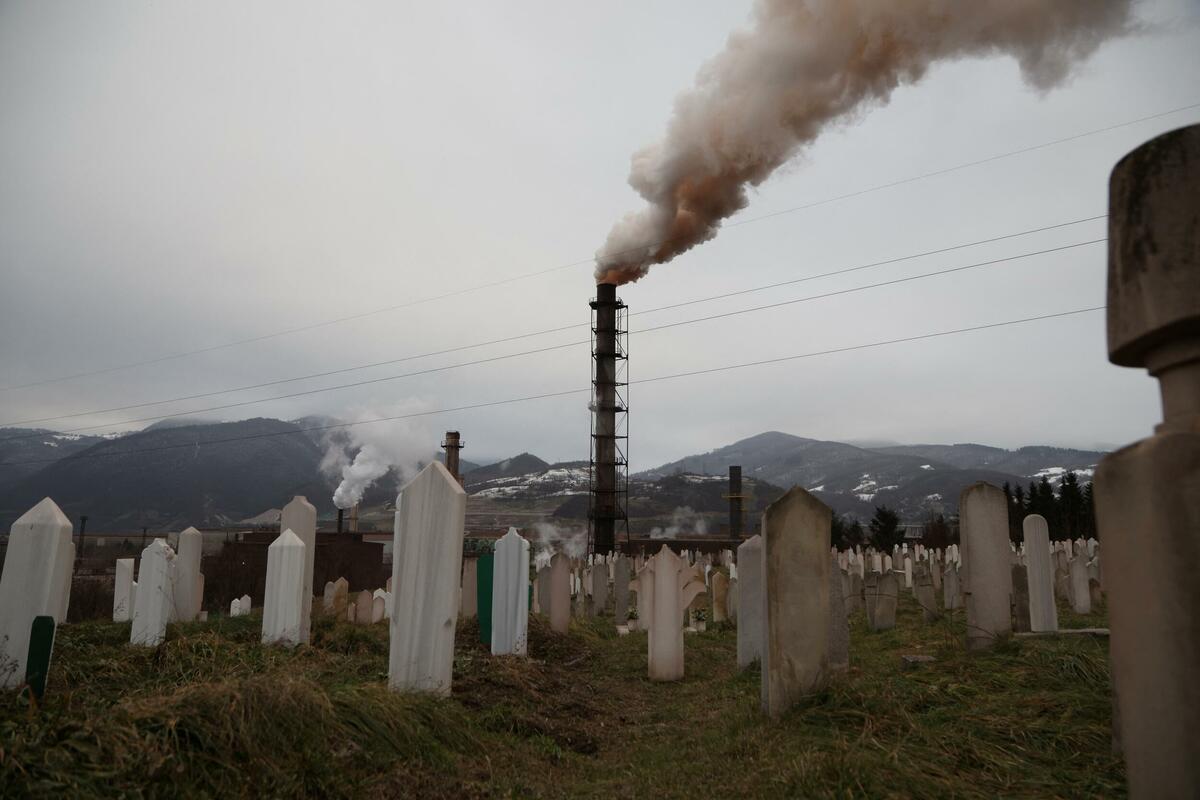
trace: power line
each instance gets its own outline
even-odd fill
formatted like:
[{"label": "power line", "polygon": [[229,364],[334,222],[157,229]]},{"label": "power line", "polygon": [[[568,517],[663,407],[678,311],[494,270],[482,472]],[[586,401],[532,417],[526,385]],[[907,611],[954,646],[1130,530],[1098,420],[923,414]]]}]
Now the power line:
[{"label": "power line", "polygon": [[[103,423],[66,429],[60,432],[68,434],[106,427],[110,425],[166,419],[248,406],[339,390],[353,388],[514,358],[584,345],[590,343],[585,340],[432,368],[391,376],[387,376],[286,394],[213,406],[206,408],[133,418],[112,423]],[[636,335],[771,309],[949,274],[1066,250],[1107,241],[1101,238],[965,265],[805,297],[655,326],[630,333]],[[38,438],[42,434],[27,434],[6,439],[11,440]]]},{"label": "power line", "polygon": [[[454,297],[535,277],[594,262],[594,256],[548,268],[368,311],[201,348],[104,368],[43,379],[22,384],[0,387],[0,392],[12,391],[119,371],[183,358],[316,329]],[[758,216],[726,223],[725,228],[738,227],[840,201],[1020,155],[1172,115],[1200,107],[1197,102],[1153,114],[971,161],[846,193]],[[645,246],[597,255],[611,256],[643,250]],[[672,238],[649,245],[653,247],[672,243]]]},{"label": "power line", "polygon": [[[408,356],[281,379],[163,399],[47,417],[0,423],[1,428],[124,411],[263,388],[358,371],[524,339],[589,326],[585,323],[576,323]],[[824,278],[842,275],[928,256],[945,253],[1098,220],[1105,219],[1107,215],[1102,214],[1053,224],[868,263],[851,267],[774,283],[632,312],[629,316],[636,316],[734,297]],[[35,438],[38,434],[31,434],[23,438]]]},{"label": "power line", "polygon": [[[199,441],[113,452],[75,454],[64,459],[43,459],[15,462],[0,462],[0,467],[21,466],[87,458],[113,457],[186,448],[199,448],[205,446],[299,434],[306,434],[390,421],[397,421],[426,416],[492,407],[591,392],[590,388],[574,389],[478,403],[460,406],[365,420],[266,433]],[[1103,305],[955,329],[774,358],[633,380],[633,384],[650,383],[792,361],[826,355],[855,351],[1039,321],[1103,310]]]}]

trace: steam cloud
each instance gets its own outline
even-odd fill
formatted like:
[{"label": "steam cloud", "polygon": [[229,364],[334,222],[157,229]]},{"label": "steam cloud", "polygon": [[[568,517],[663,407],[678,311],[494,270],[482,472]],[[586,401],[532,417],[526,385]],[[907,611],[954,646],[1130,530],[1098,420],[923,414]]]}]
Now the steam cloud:
[{"label": "steam cloud", "polygon": [[757,0],[750,29],[732,33],[723,51],[700,69],[694,87],[679,95],[664,140],[633,155],[629,183],[649,204],[616,223],[596,258],[596,280],[620,284],[638,280],[655,264],[664,263],[716,235],[722,221],[748,205],[747,187],[758,186],[833,122],[887,101],[898,85],[917,82],[934,62],[975,56],[1008,55],[1016,59],[1025,82],[1044,91],[1064,80],[1076,63],[1093,53],[1106,40],[1131,28],[1131,0]]},{"label": "steam cloud", "polygon": [[[334,503],[338,508],[349,508],[361,501],[365,491],[394,467],[403,481],[409,480],[430,457],[430,443],[434,438],[422,425],[411,420],[390,420],[340,429],[326,437],[321,469],[325,474],[341,479],[333,497]],[[365,421],[418,412],[425,409],[424,403],[410,401],[386,409],[364,410],[352,416],[349,421]]]},{"label": "steam cloud", "polygon": [[671,524],[667,528],[657,527],[653,528],[649,535],[651,539],[675,539],[682,531],[702,536],[708,533],[707,523],[703,516],[694,511],[691,507],[676,507],[672,514]]},{"label": "steam cloud", "polygon": [[555,553],[562,553],[571,558],[581,558],[585,555],[587,547],[587,529],[583,527],[577,528],[563,528],[547,522],[540,522],[533,525],[537,551],[535,555],[535,560],[549,562],[549,558]]}]

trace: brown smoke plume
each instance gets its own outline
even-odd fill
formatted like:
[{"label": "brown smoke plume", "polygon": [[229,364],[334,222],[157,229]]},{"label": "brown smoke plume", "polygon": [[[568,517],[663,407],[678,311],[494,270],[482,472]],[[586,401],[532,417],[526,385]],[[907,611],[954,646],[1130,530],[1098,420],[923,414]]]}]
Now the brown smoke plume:
[{"label": "brown smoke plume", "polygon": [[751,28],[731,35],[724,50],[700,69],[695,86],[679,96],[664,140],[633,155],[629,183],[649,204],[642,210],[627,215],[614,226],[596,260],[597,281],[621,284],[640,279],[653,264],[663,263],[716,235],[722,221],[748,205],[747,188],[757,185],[819,135],[825,126],[872,103],[884,103],[899,84],[917,82],[935,61],[1000,54],[1015,57],[1026,82],[1043,91],[1062,81],[1075,63],[1092,54],[1104,40],[1130,30],[1132,0],[758,0]]}]

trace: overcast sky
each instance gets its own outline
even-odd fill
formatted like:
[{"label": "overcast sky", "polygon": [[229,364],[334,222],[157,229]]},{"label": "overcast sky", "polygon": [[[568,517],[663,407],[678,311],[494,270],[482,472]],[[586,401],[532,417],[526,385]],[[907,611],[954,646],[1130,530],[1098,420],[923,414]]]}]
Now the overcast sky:
[{"label": "overcast sky", "polygon": [[[573,263],[544,275],[299,333],[89,377],[0,392],[0,424],[151,401],[414,355],[564,325],[575,330],[276,387],[142,409],[38,423],[56,429],[98,425],[97,432],[141,428],[130,417],[185,411],[588,339],[593,255],[618,217],[641,203],[626,183],[631,153],[662,136],[676,96],[747,16],[752,3],[721,0],[583,3],[62,3],[0,1],[0,385],[9,386],[165,356],[409,302]],[[759,217],[1200,102],[1200,7],[1190,0],[1158,0],[1138,5],[1142,32],[1105,45],[1065,84],[1042,95],[1025,86],[1011,58],[949,62],[821,139],[753,195],[751,205],[719,237],[621,290],[633,312],[1106,213],[1107,174],[1119,156],[1158,133],[1200,120],[1200,106],[1039,150],[793,212]],[[820,439],[1115,447],[1149,434],[1159,415],[1153,380],[1107,363],[1102,312],[631,387],[632,468],[642,469],[772,429]],[[645,378],[1104,305],[1106,252],[1102,242],[958,273],[640,335],[638,329],[1104,237],[1102,220],[868,270],[632,318],[631,378]],[[324,414],[353,419],[458,406],[587,387],[590,367],[587,344],[532,356],[202,415],[222,419]],[[529,450],[549,460],[586,458],[589,427],[586,393],[358,428],[436,446],[444,429],[461,429],[472,461]]]}]

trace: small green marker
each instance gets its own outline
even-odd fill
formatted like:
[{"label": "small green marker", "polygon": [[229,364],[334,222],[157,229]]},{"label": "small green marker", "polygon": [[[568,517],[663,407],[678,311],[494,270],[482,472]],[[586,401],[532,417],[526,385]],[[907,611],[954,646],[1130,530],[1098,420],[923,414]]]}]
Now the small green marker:
[{"label": "small green marker", "polygon": [[485,646],[491,647],[492,631],[492,604],[494,561],[494,553],[490,552],[480,553],[477,562],[477,614],[480,640]]},{"label": "small green marker", "polygon": [[50,616],[36,616],[32,623],[26,669],[26,682],[35,701],[40,703],[44,695],[51,659],[56,628],[54,618]]}]

